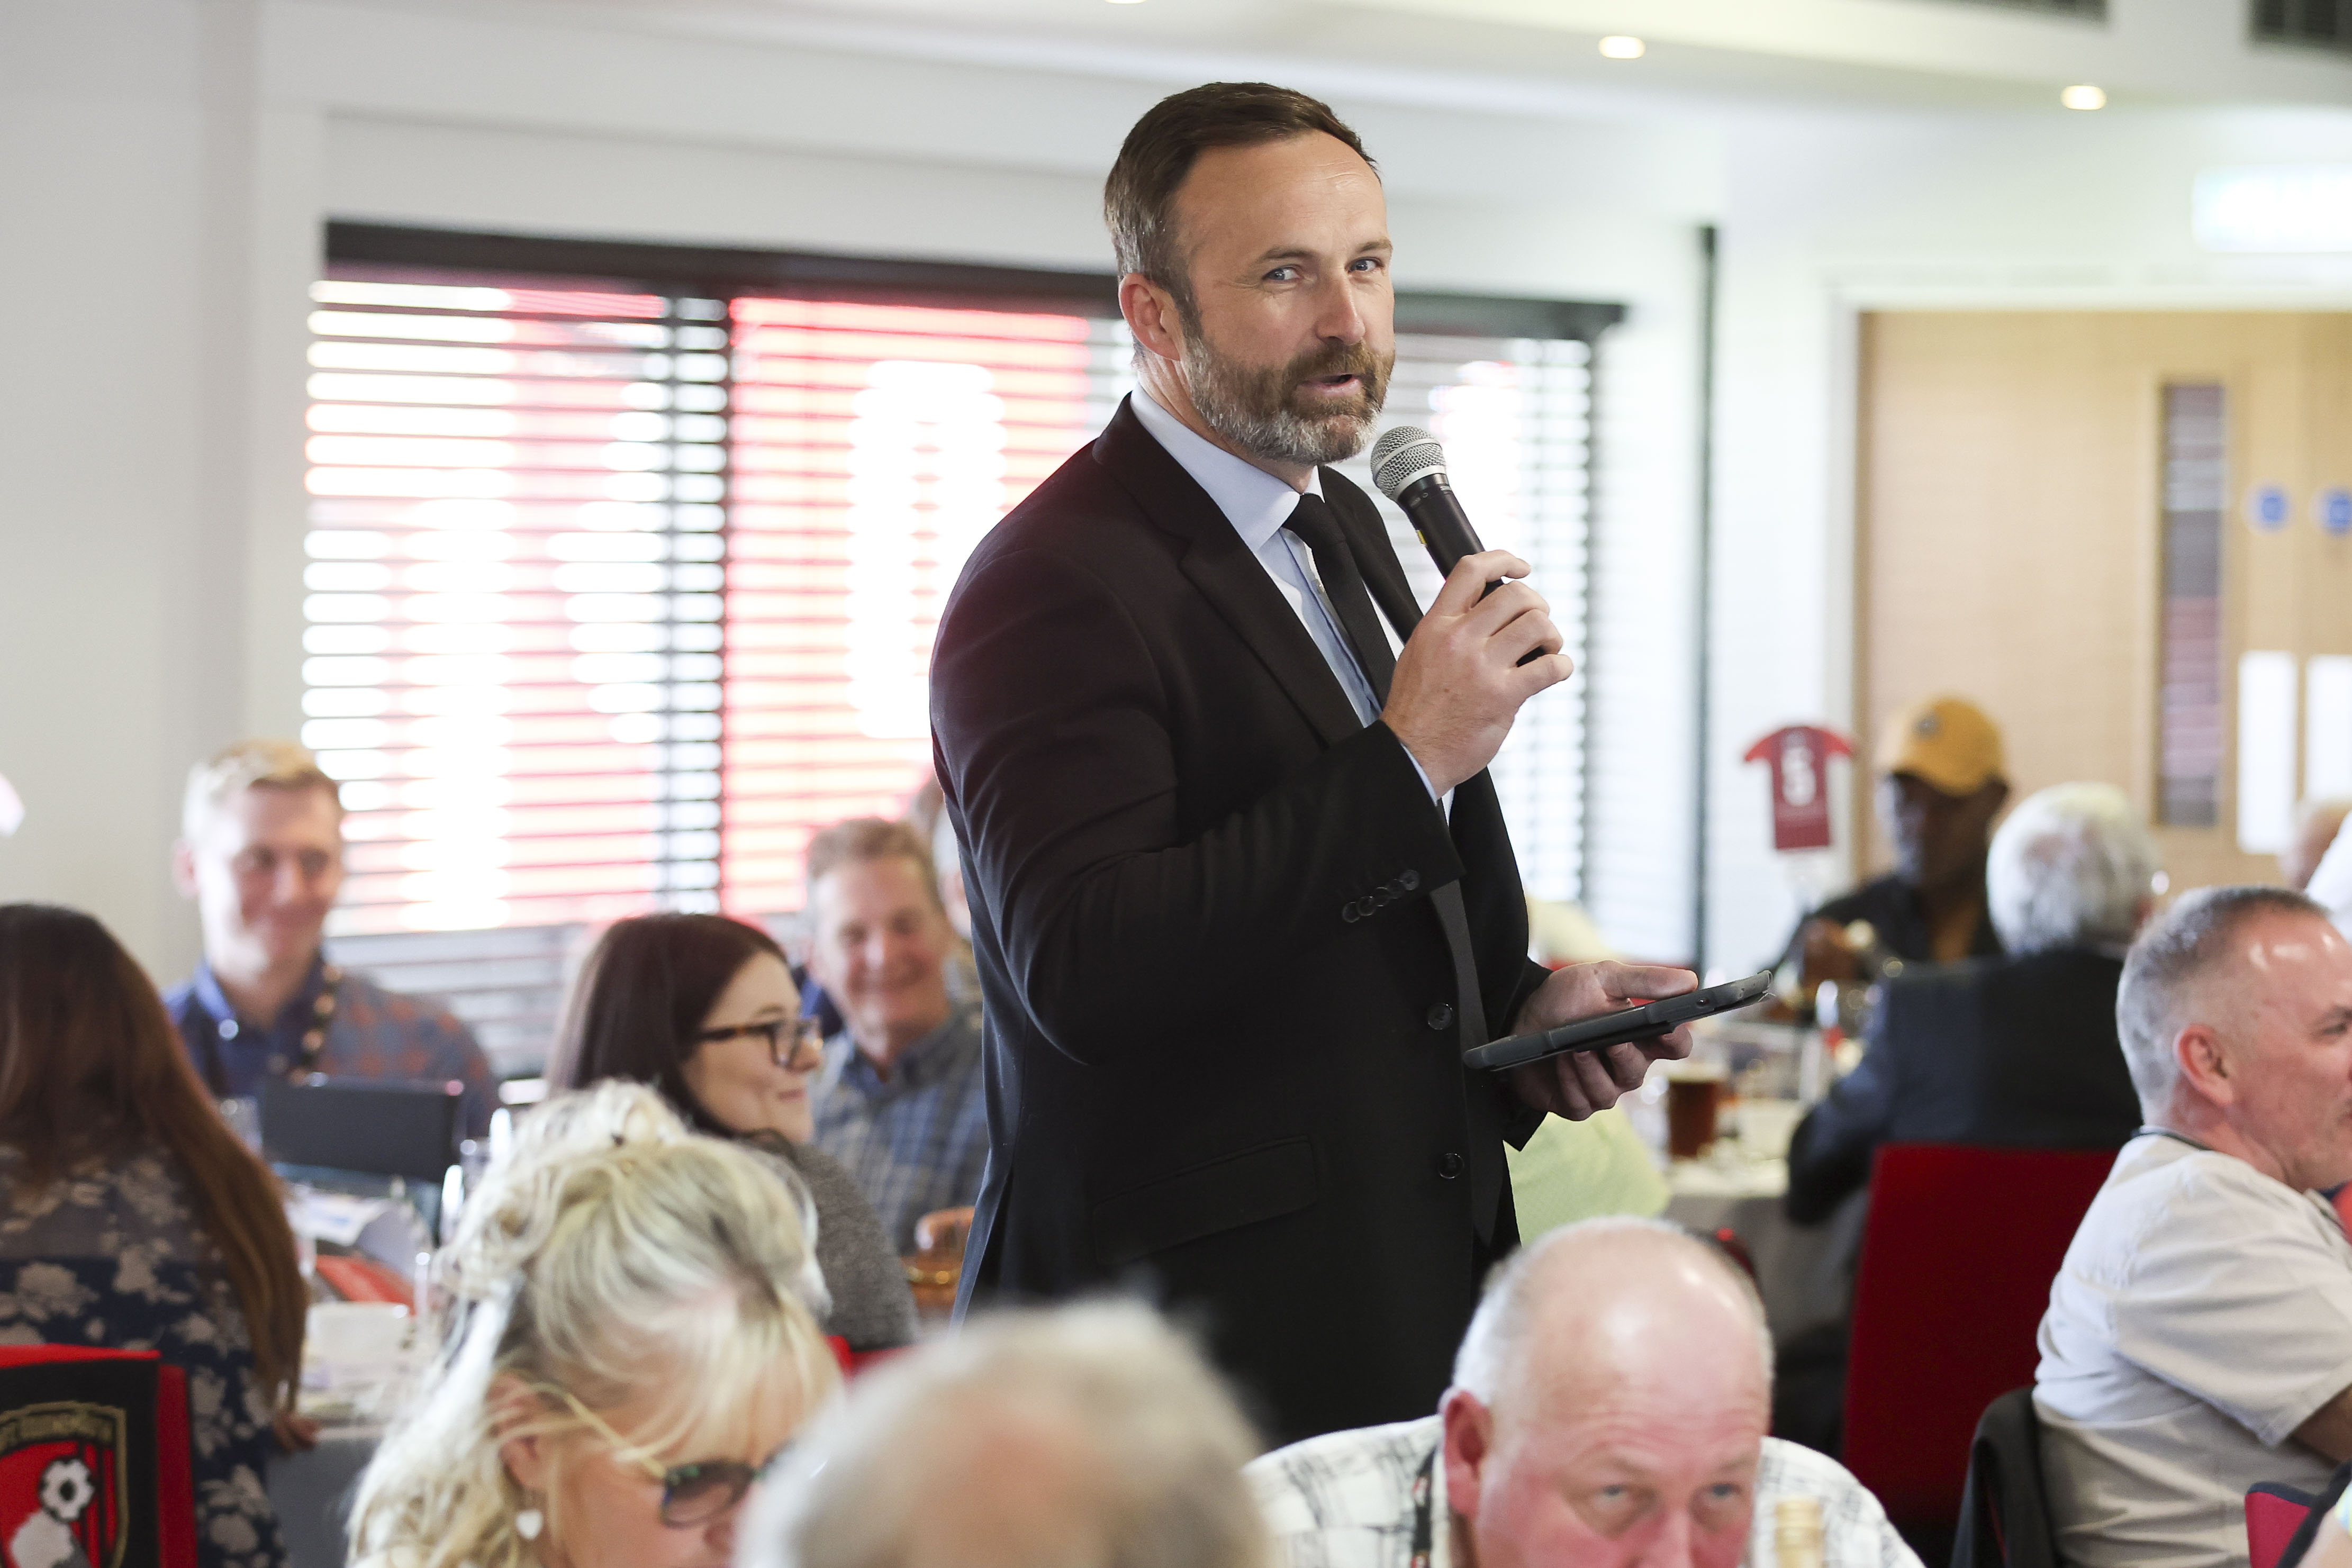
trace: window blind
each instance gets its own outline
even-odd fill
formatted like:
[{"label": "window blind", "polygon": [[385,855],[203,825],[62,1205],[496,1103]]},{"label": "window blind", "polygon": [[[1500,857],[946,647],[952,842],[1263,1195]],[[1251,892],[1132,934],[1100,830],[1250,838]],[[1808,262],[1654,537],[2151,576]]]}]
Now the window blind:
[{"label": "window blind", "polygon": [[[303,737],[342,787],[352,876],[329,929],[341,959],[446,996],[509,1071],[530,1069],[551,1038],[564,963],[604,922],[652,909],[725,910],[757,921],[797,911],[808,835],[842,817],[898,814],[929,771],[927,671],[937,619],[966,555],[989,528],[1103,425],[1132,382],[1124,324],[1086,307],[871,299],[342,263],[313,288]],[[1591,390],[1586,342],[1454,332],[1403,334],[1384,423],[1422,423],[1445,443],[1457,486],[1486,539],[1525,554],[1582,664]],[[1531,893],[1575,898],[1583,867],[1582,675],[1529,706],[1494,768]],[[1394,541],[1424,604],[1436,579],[1403,517],[1382,500]],[[1370,492],[1360,458],[1344,468]]]}]

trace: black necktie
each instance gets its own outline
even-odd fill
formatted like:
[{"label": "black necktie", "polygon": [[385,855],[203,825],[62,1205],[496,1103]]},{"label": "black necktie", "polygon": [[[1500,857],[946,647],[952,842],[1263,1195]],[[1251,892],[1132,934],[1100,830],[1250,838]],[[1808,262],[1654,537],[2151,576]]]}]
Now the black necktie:
[{"label": "black necktie", "polygon": [[1395,660],[1380,618],[1338,519],[1319,496],[1302,494],[1285,526],[1308,545],[1328,603],[1377,701],[1385,705]]}]

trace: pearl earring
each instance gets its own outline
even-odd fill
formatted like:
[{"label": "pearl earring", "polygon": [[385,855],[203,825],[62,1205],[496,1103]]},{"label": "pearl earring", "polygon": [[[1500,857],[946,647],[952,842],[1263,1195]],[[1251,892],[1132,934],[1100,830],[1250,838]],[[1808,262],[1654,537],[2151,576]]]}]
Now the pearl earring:
[{"label": "pearl earring", "polygon": [[527,1542],[536,1541],[544,1528],[544,1515],[541,1510],[536,1507],[530,1507],[517,1512],[514,1522],[517,1533]]}]

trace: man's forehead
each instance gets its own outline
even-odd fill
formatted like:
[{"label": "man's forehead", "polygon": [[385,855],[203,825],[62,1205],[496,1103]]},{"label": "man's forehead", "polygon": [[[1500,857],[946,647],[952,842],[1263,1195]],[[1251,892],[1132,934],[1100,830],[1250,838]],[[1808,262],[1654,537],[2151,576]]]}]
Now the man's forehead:
[{"label": "man's forehead", "polygon": [[321,786],[257,783],[234,791],[215,802],[205,818],[211,836],[229,835],[247,842],[279,838],[313,840],[323,838],[339,839],[342,810],[333,790]]},{"label": "man's forehead", "polygon": [[1180,226],[1194,240],[1214,236],[1229,245],[1276,247],[1297,241],[1318,220],[1328,221],[1334,208],[1356,208],[1358,221],[1375,232],[1350,237],[1349,243],[1386,241],[1384,195],[1376,173],[1360,155],[1327,132],[1312,131],[1269,141],[1203,150],[1175,193],[1174,204]]}]

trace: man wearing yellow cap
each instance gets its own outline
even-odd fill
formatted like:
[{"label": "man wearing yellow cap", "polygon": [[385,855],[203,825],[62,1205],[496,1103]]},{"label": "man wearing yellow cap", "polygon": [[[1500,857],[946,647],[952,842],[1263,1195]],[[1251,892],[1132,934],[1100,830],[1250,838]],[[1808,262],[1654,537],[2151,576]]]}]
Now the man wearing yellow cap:
[{"label": "man wearing yellow cap", "polygon": [[1979,709],[1958,696],[1939,696],[1895,716],[1880,747],[1877,810],[1895,849],[1895,869],[1820,907],[1790,940],[1789,952],[1802,956],[1801,986],[1807,997],[1822,980],[1875,979],[1887,963],[1948,962],[2002,951],[1986,906],[1984,872],[1992,823],[2009,796],[2000,732]]}]

